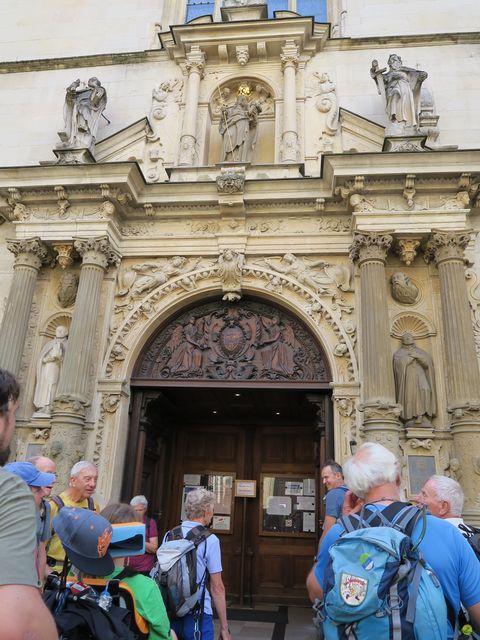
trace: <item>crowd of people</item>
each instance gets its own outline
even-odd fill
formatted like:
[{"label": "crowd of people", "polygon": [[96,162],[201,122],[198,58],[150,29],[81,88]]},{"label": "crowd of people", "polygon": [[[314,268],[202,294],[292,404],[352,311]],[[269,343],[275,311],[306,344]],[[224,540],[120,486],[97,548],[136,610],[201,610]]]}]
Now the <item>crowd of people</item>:
[{"label": "crowd of people", "polygon": [[[147,515],[148,502],[145,496],[134,496],[129,504],[113,503],[102,509],[94,499],[98,476],[96,464],[82,460],[72,467],[67,490],[54,495],[56,464],[46,456],[36,456],[26,461],[7,462],[15,426],[15,413],[19,399],[19,384],[8,371],[0,370],[0,612],[2,620],[0,640],[53,640],[59,638],[58,619],[53,617],[42,596],[42,588],[53,572],[64,578],[70,570],[78,578],[84,575],[103,576],[108,591],[109,581],[121,581],[132,595],[136,615],[145,623],[146,635],[151,640],[214,640],[213,602],[219,621],[219,640],[230,640],[219,538],[207,529],[214,515],[214,494],[201,487],[187,495],[185,505],[186,520],[160,540],[156,522]],[[395,524],[393,529],[407,534],[412,546],[409,552],[422,554],[421,565],[435,576],[442,593],[442,605],[436,613],[445,620],[445,639],[473,637],[480,624],[480,562],[467,538],[475,532],[462,519],[464,496],[459,482],[444,476],[434,475],[423,486],[414,502],[423,509],[416,509],[408,528],[411,507],[406,504],[402,489],[401,468],[393,453],[378,443],[364,443],[346,463],[343,470],[337,462],[329,460],[322,466],[321,477],[326,490],[324,527],[315,563],[307,579],[308,594],[319,610],[324,606],[323,621],[328,621],[328,597],[334,585],[340,581],[340,594],[346,603],[358,607],[367,596],[368,580],[345,572],[345,567],[338,568],[333,561],[339,541],[355,531],[354,524],[374,526]],[[195,558],[199,606],[180,617],[169,617],[154,573],[158,548],[174,539],[190,539],[199,531],[208,531],[198,545]],[[145,541],[143,553],[109,553],[113,530],[130,523],[141,526]],[[374,568],[373,558],[363,552],[359,561],[367,572]],[[389,600],[388,615],[395,609]]]}]

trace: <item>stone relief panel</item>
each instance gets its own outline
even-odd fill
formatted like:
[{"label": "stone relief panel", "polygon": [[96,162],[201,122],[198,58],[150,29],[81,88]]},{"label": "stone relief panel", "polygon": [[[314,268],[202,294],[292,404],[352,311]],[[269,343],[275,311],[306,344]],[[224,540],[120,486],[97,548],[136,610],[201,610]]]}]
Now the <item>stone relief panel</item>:
[{"label": "stone relief panel", "polygon": [[397,272],[392,275],[390,280],[392,297],[401,304],[412,305],[418,302],[420,298],[420,290],[416,283],[404,272]]},{"label": "stone relief panel", "polygon": [[142,378],[171,379],[240,380],[294,380],[326,382],[329,377],[323,356],[311,336],[300,323],[283,312],[256,302],[244,301],[238,304],[220,306],[217,302],[206,305],[183,314],[154,340],[134,376]]},{"label": "stone relief panel", "polygon": [[[103,364],[103,371],[106,378],[119,379],[128,366],[130,355],[146,327],[154,323],[157,316],[174,303],[177,307],[181,299],[187,301],[193,293],[197,297],[204,292],[221,291],[220,265],[218,259],[210,261],[196,258],[189,258],[191,269],[179,274],[170,276],[164,284],[158,284],[136,298],[131,292],[135,285],[137,274],[126,264],[124,270],[130,273],[130,281],[124,282],[124,274],[119,278],[115,300],[114,319],[111,325],[107,354]],[[242,268],[242,287],[263,294],[266,288],[271,290],[273,296],[281,295],[281,301],[288,297],[291,304],[316,326],[322,336],[322,342],[327,343],[330,355],[335,361],[335,379],[341,382],[355,381],[358,375],[355,351],[356,337],[356,322],[354,316],[353,297],[351,293],[343,293],[330,278],[330,294],[321,296],[317,294],[318,282],[312,287],[308,281],[299,282],[293,274],[282,274],[272,269],[263,261],[257,260],[253,263],[247,259]],[[171,258],[155,265],[165,265]],[[347,283],[343,279],[340,284]]]}]

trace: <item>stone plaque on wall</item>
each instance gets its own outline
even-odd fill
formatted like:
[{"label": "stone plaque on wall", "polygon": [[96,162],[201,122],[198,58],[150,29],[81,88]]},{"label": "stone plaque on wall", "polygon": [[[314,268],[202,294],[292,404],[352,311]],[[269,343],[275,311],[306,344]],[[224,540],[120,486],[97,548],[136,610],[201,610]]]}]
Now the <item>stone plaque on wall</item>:
[{"label": "stone plaque on wall", "polygon": [[435,456],[415,455],[408,455],[409,489],[409,496],[416,496],[427,480],[436,473]]}]

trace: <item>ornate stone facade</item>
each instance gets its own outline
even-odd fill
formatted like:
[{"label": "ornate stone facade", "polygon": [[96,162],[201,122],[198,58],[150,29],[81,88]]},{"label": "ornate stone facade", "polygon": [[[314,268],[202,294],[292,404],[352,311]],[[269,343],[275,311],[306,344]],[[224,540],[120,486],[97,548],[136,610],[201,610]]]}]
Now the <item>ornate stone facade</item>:
[{"label": "ornate stone facade", "polygon": [[[46,91],[41,133],[32,129],[38,119],[33,104],[24,105],[30,115],[17,130],[0,172],[0,221],[1,297],[5,299],[0,339],[0,364],[19,373],[23,396],[19,419],[19,452],[41,442],[68,472],[68,465],[85,454],[99,463],[101,492],[117,498],[127,444],[129,387],[132,376],[174,382],[332,384],[333,452],[342,462],[361,441],[374,438],[404,457],[433,455],[436,471],[461,476],[471,517],[480,521],[475,443],[480,433],[480,243],[477,239],[480,173],[477,113],[462,96],[467,91],[475,57],[458,51],[475,47],[475,35],[410,35],[408,42],[388,35],[381,42],[390,69],[374,62],[368,80],[369,61],[377,57],[377,44],[363,36],[354,4],[338,0],[326,3],[335,38],[330,37],[327,24],[282,12],[271,21],[251,3],[232,3],[220,21],[183,24],[184,6],[166,2],[156,36],[162,51],[147,44],[108,56],[76,58],[8,63],[2,76],[43,83],[43,70],[64,67],[69,78]],[[429,424],[410,424],[396,395],[392,356],[408,332],[436,371],[436,407],[427,414]],[[45,344],[63,324],[70,332],[51,417],[34,417],[35,365]],[[450,96],[451,112],[434,107],[433,96],[442,94],[444,79],[423,48],[429,47],[448,60],[462,90]],[[69,81],[101,63],[107,72],[89,86],[74,83],[67,89],[65,144],[48,159]],[[28,134],[43,140],[34,147],[23,139]],[[108,91],[110,125],[103,116]],[[445,148],[438,143],[440,114]],[[459,111],[466,115],[464,129],[457,121]]]}]

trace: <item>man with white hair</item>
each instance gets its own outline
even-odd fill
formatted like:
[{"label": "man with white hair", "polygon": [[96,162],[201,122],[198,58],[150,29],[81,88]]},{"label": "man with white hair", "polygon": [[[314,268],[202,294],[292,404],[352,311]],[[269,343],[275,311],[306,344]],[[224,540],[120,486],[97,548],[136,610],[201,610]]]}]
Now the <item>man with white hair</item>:
[{"label": "man with white hair", "polygon": [[[422,538],[422,520],[417,522],[411,536],[414,542],[420,540],[419,547],[425,559],[435,572],[441,584],[444,595],[454,614],[458,616],[461,602],[466,606],[475,625],[480,625],[480,565],[468,543],[458,530],[440,519],[427,514],[426,529]],[[349,488],[345,501],[345,511],[351,513],[359,511],[362,505],[368,505],[368,509],[382,511],[389,505],[401,501],[401,486],[400,467],[393,453],[377,443],[365,443],[358,450],[344,465],[344,475],[346,484]],[[311,600],[323,598],[324,579],[329,557],[330,546],[345,532],[341,524],[335,524],[328,532],[321,547],[316,564],[307,578],[307,586]],[[453,637],[453,630],[449,624],[449,639]]]},{"label": "man with white hair", "polygon": [[453,479],[440,475],[432,475],[421,489],[416,498],[416,504],[425,505],[432,515],[446,520],[458,527],[459,524],[465,524],[461,516],[464,502],[464,493],[459,483]]},{"label": "man with white hair", "polygon": [[[92,510],[97,512],[101,511],[99,505],[94,501],[92,496],[96,488],[98,473],[96,465],[88,461],[79,461],[71,469],[69,485],[68,489],[56,496],[50,497],[51,515],[51,520],[53,520],[63,506],[78,507]],[[65,553],[57,535],[53,531],[53,534],[47,549],[47,562],[52,571],[61,571],[65,557]]]}]

